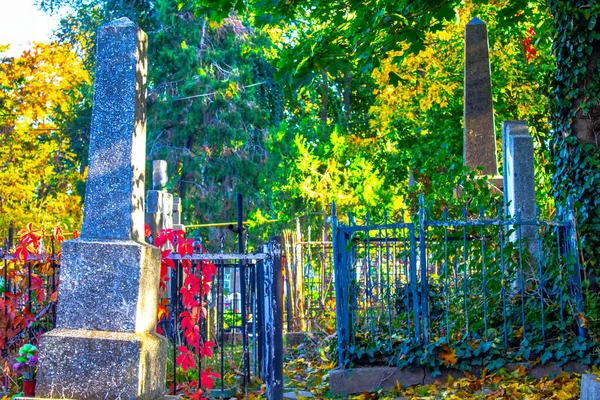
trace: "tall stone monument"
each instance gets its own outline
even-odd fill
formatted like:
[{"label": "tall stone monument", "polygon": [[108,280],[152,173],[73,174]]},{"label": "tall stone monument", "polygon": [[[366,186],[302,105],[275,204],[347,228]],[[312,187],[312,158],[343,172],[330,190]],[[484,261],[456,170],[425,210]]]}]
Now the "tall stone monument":
[{"label": "tall stone monument", "polygon": [[464,76],[464,146],[463,150],[464,164],[473,170],[479,167],[483,167],[483,174],[487,176],[501,187],[502,183],[498,176],[496,141],[494,122],[491,79],[487,31],[484,23],[479,18],[474,18],[465,26],[465,53]]},{"label": "tall stone monument", "polygon": [[147,41],[145,33],[125,17],[100,26],[97,37],[97,67],[90,143],[89,170],[86,190],[83,226],[80,238],[63,243],[59,299],[56,328],[41,338],[37,396],[44,398],[101,399],[159,399],[164,397],[167,340],[155,333],[159,276],[160,250],[144,243],[144,228],[145,103],[147,60]]}]

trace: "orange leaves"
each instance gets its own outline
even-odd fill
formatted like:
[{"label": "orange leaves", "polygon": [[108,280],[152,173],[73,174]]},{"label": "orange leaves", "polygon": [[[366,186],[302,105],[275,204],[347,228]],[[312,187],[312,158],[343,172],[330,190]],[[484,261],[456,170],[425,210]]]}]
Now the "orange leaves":
[{"label": "orange leaves", "polygon": [[421,385],[404,389],[400,384],[393,391],[393,396],[404,396],[408,398],[437,398],[460,399],[468,398],[487,399],[529,399],[534,400],[551,399],[558,400],[575,399],[579,397],[580,375],[563,373],[551,379],[547,377],[539,379],[535,379],[527,375],[527,371],[523,368],[518,368],[511,372],[502,369],[496,373],[488,375],[484,373],[479,379],[465,372],[466,378],[454,379],[450,375],[446,381],[428,385]]},{"label": "orange leaves", "polygon": [[52,234],[56,241],[56,245],[60,246],[64,241],[64,234],[63,229],[62,229],[58,226],[54,228],[52,230]]},{"label": "orange leaves", "polygon": [[448,366],[456,364],[457,360],[455,350],[450,348],[448,345],[444,345],[443,344],[442,349],[439,354],[439,358],[443,361],[444,365],[444,366]]},{"label": "orange leaves", "polygon": [[582,312],[579,312],[578,316],[577,314],[577,318],[579,322],[581,327],[586,327],[587,325],[587,320],[585,316]]}]

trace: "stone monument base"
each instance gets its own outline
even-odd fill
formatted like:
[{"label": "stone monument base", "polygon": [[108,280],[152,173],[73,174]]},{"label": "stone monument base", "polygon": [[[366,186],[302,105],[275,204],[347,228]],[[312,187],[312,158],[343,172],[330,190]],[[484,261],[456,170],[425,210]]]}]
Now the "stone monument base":
[{"label": "stone monument base", "polygon": [[38,372],[36,392],[37,398],[84,399],[141,399],[156,400],[165,398],[164,387],[166,366],[164,361],[167,357],[167,339],[155,333],[138,333],[56,329],[43,335],[40,342],[40,363],[46,366]]}]

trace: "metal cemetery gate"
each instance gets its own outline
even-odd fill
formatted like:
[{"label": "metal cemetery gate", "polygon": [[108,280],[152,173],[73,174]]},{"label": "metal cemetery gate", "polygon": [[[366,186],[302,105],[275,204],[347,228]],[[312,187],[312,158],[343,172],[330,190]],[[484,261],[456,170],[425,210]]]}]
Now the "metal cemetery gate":
[{"label": "metal cemetery gate", "polygon": [[[181,314],[182,310],[181,290],[183,283],[182,260],[190,260],[193,264],[191,271],[201,279],[203,262],[214,264],[216,272],[209,295],[203,300],[206,304],[206,319],[198,318],[198,329],[204,341],[210,340],[217,344],[212,357],[202,360],[206,364],[197,366],[201,370],[208,368],[220,375],[209,397],[224,398],[235,397],[238,387],[246,394],[253,377],[259,377],[266,384],[267,399],[281,399],[283,395],[282,288],[282,241],[280,237],[275,237],[265,244],[261,253],[247,254],[203,254],[199,248],[190,256],[171,255],[171,259],[176,263],[170,280],[169,319],[159,321],[161,328],[173,344],[172,362],[174,366],[177,355],[177,347],[184,344]],[[177,391],[177,369],[173,368],[169,379],[173,384],[173,394]]]}]

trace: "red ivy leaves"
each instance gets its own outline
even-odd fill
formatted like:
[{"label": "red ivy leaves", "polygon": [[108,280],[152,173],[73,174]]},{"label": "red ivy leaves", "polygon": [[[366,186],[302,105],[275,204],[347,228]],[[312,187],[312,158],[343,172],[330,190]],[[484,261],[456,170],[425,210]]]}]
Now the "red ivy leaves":
[{"label": "red ivy leaves", "polygon": [[59,246],[64,242],[64,234],[63,230],[59,227],[56,227],[52,229],[52,234],[55,239],[55,243],[58,247]]},{"label": "red ivy leaves", "polygon": [[211,341],[206,341],[203,345],[200,351],[200,358],[209,357],[209,359],[213,355],[212,351],[212,347],[216,347],[216,344]]},{"label": "red ivy leaves", "polygon": [[200,377],[201,385],[205,387],[206,387],[207,390],[211,390],[213,388],[214,384],[214,378],[219,378],[220,376],[219,374],[211,371],[209,367],[205,371],[200,372]]},{"label": "red ivy leaves", "polygon": [[178,346],[179,353],[176,359],[176,364],[182,367],[184,372],[192,368],[196,368],[196,361],[193,353],[185,346]]},{"label": "red ivy leaves", "polygon": [[[196,360],[213,356],[212,348],[216,345],[210,340],[203,341],[200,331],[201,318],[206,318],[206,311],[204,298],[210,292],[212,280],[216,273],[216,266],[206,261],[197,264],[197,268],[193,270],[190,258],[193,254],[194,240],[184,238],[184,232],[180,230],[165,229],[160,231],[154,242],[156,246],[163,248],[160,276],[160,291],[166,290],[166,283],[169,279],[169,270],[176,268],[174,261],[169,257],[175,252],[180,256],[182,269],[185,277],[180,293],[184,310],[180,313],[180,319],[186,345],[178,347],[179,354],[176,359],[176,364],[186,371],[191,368],[195,368],[197,364]],[[214,385],[214,379],[221,376],[207,369],[206,371],[200,371],[200,384],[210,391]],[[202,398],[203,391],[199,388],[195,393],[186,393],[186,397],[197,399]],[[162,304],[159,308],[159,320],[167,315],[167,310]]]},{"label": "red ivy leaves", "polygon": [[534,58],[537,54],[537,50],[536,50],[531,42],[535,34],[533,27],[530,27],[527,32],[528,36],[523,41],[524,47],[525,45],[525,50],[527,61],[529,61]]}]

